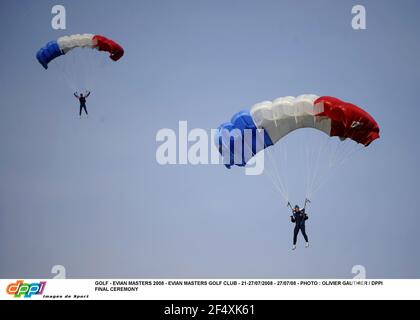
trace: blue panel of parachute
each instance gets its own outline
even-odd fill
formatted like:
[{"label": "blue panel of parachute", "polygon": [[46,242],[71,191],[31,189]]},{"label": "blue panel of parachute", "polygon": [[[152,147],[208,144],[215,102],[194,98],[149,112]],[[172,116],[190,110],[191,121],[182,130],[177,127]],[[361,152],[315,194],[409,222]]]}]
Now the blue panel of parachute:
[{"label": "blue panel of parachute", "polygon": [[[255,154],[273,144],[268,134],[264,131],[263,141],[259,141],[257,145],[257,138],[261,139],[261,134],[257,134],[258,130],[248,110],[244,110],[237,113],[232,117],[231,121],[221,124],[218,129],[218,132],[215,137],[215,142],[221,154],[223,155],[230,154],[230,159],[224,159],[225,166],[230,169],[232,165],[245,166],[248,160]],[[245,129],[252,130],[252,152],[251,157],[246,158],[245,151],[248,148],[248,154],[251,153],[251,144],[244,141],[245,135]],[[235,143],[240,144],[242,153],[239,157],[240,161],[238,163],[238,154],[235,164],[235,154],[238,153],[235,149]],[[228,142],[227,137],[222,134],[223,129],[230,133]],[[231,132],[236,129],[237,131]]]},{"label": "blue panel of parachute", "polygon": [[40,64],[46,69],[48,68],[48,63],[57,57],[62,55],[64,54],[60,48],[57,42],[58,41],[50,41],[43,47],[37,52],[36,57]]}]

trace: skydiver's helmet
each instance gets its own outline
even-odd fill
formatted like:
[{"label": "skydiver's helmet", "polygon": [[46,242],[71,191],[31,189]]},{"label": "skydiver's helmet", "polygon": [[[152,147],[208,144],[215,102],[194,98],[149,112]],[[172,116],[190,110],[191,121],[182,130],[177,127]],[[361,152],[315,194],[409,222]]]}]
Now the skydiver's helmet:
[{"label": "skydiver's helmet", "polygon": [[300,209],[298,205],[295,205],[294,209],[295,211],[299,211],[299,209]]}]

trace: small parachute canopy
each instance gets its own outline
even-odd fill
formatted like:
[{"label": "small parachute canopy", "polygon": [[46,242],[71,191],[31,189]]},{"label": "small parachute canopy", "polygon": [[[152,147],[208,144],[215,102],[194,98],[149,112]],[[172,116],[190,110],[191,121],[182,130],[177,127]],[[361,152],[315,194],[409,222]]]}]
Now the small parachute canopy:
[{"label": "small parachute canopy", "polygon": [[48,65],[51,61],[75,48],[89,48],[96,49],[100,51],[105,51],[110,53],[110,58],[114,61],[118,61],[124,54],[124,49],[116,42],[100,35],[88,34],[74,34],[76,35],[65,36],[61,37],[55,41],[51,41],[49,42],[37,52],[36,57],[40,64],[46,69],[48,69]]}]

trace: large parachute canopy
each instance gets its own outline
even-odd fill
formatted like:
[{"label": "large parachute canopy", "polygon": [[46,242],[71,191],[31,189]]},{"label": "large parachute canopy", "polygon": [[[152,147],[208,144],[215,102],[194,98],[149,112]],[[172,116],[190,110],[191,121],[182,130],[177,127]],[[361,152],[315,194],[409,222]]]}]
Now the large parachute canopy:
[{"label": "large parachute canopy", "polygon": [[49,62],[60,56],[65,54],[71,50],[78,47],[81,48],[89,48],[96,49],[100,51],[106,51],[110,53],[110,58],[115,61],[119,60],[124,55],[124,49],[116,42],[100,35],[86,34],[77,34],[73,35],[60,37],[57,41],[50,41],[36,53],[37,61],[47,70]]},{"label": "large parachute canopy", "polygon": [[[379,127],[374,118],[361,108],[355,105],[330,96],[319,96],[311,94],[306,94],[296,97],[289,96],[278,98],[273,101],[266,101],[256,104],[249,110],[244,110],[237,113],[229,121],[220,125],[215,137],[215,143],[224,158],[224,162],[227,168],[234,166],[244,166],[259,152],[281,142],[292,132],[300,129],[311,128],[323,133],[327,141],[336,137],[338,145],[336,149],[340,156],[347,155],[349,150],[340,150],[340,144],[347,145],[348,140],[352,143],[349,148],[344,146],[351,151],[353,145],[366,147],[379,137]],[[324,145],[316,150],[317,157],[308,156],[309,168],[327,150],[334,150]],[[285,182],[278,178],[279,189],[284,189]],[[252,132],[252,139],[247,139],[246,131]],[[307,173],[311,178],[316,175],[312,171]],[[313,190],[307,190],[306,196],[310,196]],[[332,156],[335,160],[339,159],[337,154]],[[278,172],[282,170],[276,169],[276,176],[279,176]],[[303,141],[309,144],[310,138]],[[317,183],[309,183],[313,186]],[[280,162],[275,159],[274,163]],[[307,133],[312,135],[313,131]]]}]

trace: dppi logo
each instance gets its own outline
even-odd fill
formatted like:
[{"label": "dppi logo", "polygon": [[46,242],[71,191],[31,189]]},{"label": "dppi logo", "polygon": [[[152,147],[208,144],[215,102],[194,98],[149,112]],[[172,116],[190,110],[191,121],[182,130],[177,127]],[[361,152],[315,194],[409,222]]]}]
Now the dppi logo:
[{"label": "dppi logo", "polygon": [[18,298],[24,296],[24,298],[29,298],[33,296],[31,295],[38,295],[42,294],[44,290],[46,285],[46,281],[44,281],[37,283],[26,283],[25,284],[23,280],[19,280],[15,283],[12,283],[8,285],[6,290],[8,294],[13,295]]}]

